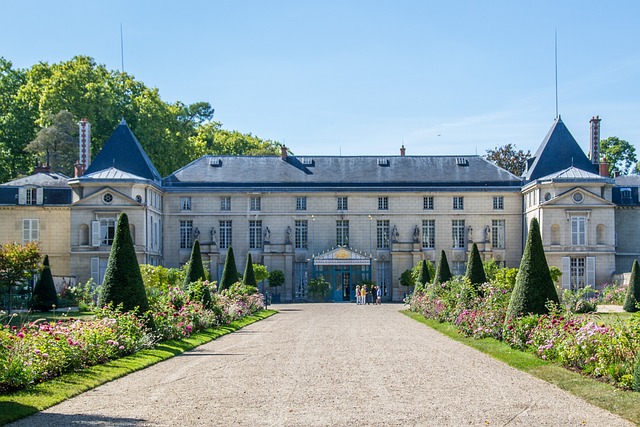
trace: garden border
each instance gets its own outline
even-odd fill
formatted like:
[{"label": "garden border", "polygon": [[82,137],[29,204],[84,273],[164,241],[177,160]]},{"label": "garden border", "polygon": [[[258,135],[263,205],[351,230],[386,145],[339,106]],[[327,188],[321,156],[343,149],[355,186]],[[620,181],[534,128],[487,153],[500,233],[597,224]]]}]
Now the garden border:
[{"label": "garden border", "polygon": [[171,340],[163,342],[151,349],[142,350],[134,354],[74,372],[64,374],[51,380],[34,385],[10,394],[0,395],[0,425],[4,425],[53,406],[63,401],[103,384],[171,358],[230,333],[276,314],[277,310],[263,310],[254,314],[221,326],[195,333],[189,337],[179,340]]},{"label": "garden border", "polygon": [[640,392],[626,391],[608,384],[572,371],[557,364],[543,360],[530,353],[514,349],[507,344],[491,338],[478,339],[461,335],[455,326],[447,323],[440,323],[409,310],[400,310],[401,313],[452,339],[482,352],[512,367],[556,386],[580,398],[593,405],[620,416],[640,426]]}]

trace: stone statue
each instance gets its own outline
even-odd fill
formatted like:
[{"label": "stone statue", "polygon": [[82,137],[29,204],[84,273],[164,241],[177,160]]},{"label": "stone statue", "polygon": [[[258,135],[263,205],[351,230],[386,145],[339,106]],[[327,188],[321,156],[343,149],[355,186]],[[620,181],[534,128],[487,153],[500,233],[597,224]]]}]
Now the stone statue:
[{"label": "stone statue", "polygon": [[215,227],[212,227],[210,233],[211,240],[211,244],[215,245],[216,243],[216,232]]},{"label": "stone statue", "polygon": [[415,225],[414,229],[413,238],[414,239],[414,243],[418,243],[419,242],[420,232],[418,225]]},{"label": "stone statue", "polygon": [[488,224],[485,229],[485,243],[489,243],[490,242],[491,232],[491,228]]},{"label": "stone statue", "polygon": [[198,238],[200,234],[199,228],[196,227],[193,232],[194,238],[194,239],[198,239]]},{"label": "stone statue", "polygon": [[270,230],[268,226],[265,228],[264,235],[264,241],[265,243],[269,243],[270,241]]},{"label": "stone statue", "polygon": [[473,228],[470,226],[468,226],[467,231],[467,240],[468,242],[473,243]]},{"label": "stone statue", "polygon": [[399,238],[399,233],[396,225],[394,225],[392,231],[391,235],[392,239],[392,242],[398,242]]},{"label": "stone statue", "polygon": [[287,244],[291,244],[291,235],[292,231],[290,226],[287,226],[286,231],[286,239],[285,243]]}]

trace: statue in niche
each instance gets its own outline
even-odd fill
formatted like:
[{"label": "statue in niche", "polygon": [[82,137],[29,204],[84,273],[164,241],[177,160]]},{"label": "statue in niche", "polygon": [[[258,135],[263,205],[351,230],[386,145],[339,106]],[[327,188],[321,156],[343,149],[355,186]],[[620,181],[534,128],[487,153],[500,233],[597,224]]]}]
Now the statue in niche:
[{"label": "statue in niche", "polygon": [[473,243],[473,228],[470,226],[468,226],[467,229],[467,241],[471,243]]},{"label": "statue in niche", "polygon": [[270,243],[270,230],[268,226],[265,229],[263,239],[265,243]]},{"label": "statue in niche", "polygon": [[490,242],[491,232],[491,228],[488,224],[485,228],[485,243],[489,243]]},{"label": "statue in niche", "polygon": [[216,245],[216,232],[215,227],[212,227],[210,232],[211,242],[212,245]]},{"label": "statue in niche", "polygon": [[286,231],[286,238],[285,243],[287,244],[291,244],[291,235],[292,231],[290,226],[287,226]]},{"label": "statue in niche", "polygon": [[194,239],[198,239],[198,238],[200,234],[199,228],[196,227],[193,232],[194,238]]},{"label": "statue in niche", "polygon": [[391,235],[392,241],[393,242],[395,243],[398,242],[399,238],[399,233],[396,225],[394,225],[392,231]]},{"label": "statue in niche", "polygon": [[414,239],[414,243],[418,243],[419,242],[420,232],[418,225],[415,225],[414,229],[413,238]]}]

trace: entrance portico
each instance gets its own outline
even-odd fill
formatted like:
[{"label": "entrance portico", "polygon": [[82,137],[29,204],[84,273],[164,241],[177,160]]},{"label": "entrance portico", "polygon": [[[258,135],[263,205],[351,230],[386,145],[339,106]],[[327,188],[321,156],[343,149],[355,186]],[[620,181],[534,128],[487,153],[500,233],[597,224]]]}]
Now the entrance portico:
[{"label": "entrance portico", "polygon": [[371,270],[372,258],[365,255],[361,252],[355,251],[351,248],[339,247],[313,257],[313,270],[312,275],[314,279],[322,277],[331,284],[331,299],[336,302],[341,301],[355,301],[355,286],[363,282],[371,282]]}]

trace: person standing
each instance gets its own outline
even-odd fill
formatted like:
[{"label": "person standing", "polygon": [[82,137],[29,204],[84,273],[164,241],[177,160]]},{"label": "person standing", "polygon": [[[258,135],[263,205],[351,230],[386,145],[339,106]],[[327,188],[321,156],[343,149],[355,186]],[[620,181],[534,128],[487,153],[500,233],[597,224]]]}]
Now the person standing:
[{"label": "person standing", "polygon": [[381,287],[379,286],[377,286],[376,293],[376,302],[379,306],[381,303]]},{"label": "person standing", "polygon": [[361,289],[360,285],[357,285],[356,288],[356,292],[355,290],[356,296],[356,301],[357,305],[360,305],[361,303]]},{"label": "person standing", "polygon": [[367,290],[367,286],[368,285],[364,284],[361,289],[361,301],[363,305],[366,304]]}]

